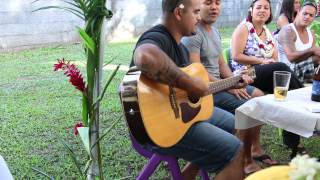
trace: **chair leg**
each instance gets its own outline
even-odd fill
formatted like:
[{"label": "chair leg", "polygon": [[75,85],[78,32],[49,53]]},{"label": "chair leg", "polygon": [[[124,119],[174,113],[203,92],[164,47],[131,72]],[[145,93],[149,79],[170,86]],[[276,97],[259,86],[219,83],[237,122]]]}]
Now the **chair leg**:
[{"label": "chair leg", "polygon": [[203,170],[200,170],[200,175],[202,180],[210,180],[210,178],[207,172]]},{"label": "chair leg", "polygon": [[178,166],[178,161],[174,158],[170,159],[172,158],[166,160],[168,163],[168,167],[170,168],[170,172],[172,176],[173,180],[183,180],[179,165]]},{"label": "chair leg", "polygon": [[149,178],[153,173],[161,161],[160,157],[158,155],[154,154],[153,154],[149,161],[144,167],[142,171],[136,179],[137,180],[144,180],[149,179]]}]

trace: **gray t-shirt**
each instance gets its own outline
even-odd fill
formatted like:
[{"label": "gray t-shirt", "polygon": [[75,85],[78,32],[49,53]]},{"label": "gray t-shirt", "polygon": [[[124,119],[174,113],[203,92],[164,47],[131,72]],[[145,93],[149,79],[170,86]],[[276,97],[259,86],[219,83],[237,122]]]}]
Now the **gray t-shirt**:
[{"label": "gray t-shirt", "polygon": [[221,79],[220,75],[219,66],[219,58],[221,54],[222,50],[221,45],[221,39],[220,35],[218,31],[215,27],[212,27],[212,31],[210,32],[205,31],[205,29],[200,25],[198,25],[196,35],[188,37],[183,37],[181,41],[187,48],[190,53],[199,53],[200,55],[201,62],[205,67],[209,73],[210,74],[216,78]]}]

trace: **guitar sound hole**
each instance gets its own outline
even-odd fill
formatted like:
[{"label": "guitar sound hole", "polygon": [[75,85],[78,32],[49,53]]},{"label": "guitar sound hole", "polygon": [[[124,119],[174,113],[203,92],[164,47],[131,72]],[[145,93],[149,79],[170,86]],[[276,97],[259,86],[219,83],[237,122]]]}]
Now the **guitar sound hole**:
[{"label": "guitar sound hole", "polygon": [[189,95],[188,94],[188,98],[191,103],[196,104],[198,101],[199,103],[200,98],[198,97],[193,96]]}]

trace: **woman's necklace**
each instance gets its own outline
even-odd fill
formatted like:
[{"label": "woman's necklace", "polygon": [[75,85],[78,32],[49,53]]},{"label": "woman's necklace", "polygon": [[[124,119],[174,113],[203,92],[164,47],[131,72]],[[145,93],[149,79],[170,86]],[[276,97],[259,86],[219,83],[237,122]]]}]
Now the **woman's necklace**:
[{"label": "woman's necklace", "polygon": [[[257,34],[255,29],[252,23],[247,21],[246,23],[250,33],[258,43],[258,47],[261,54],[264,58],[271,58],[273,54],[274,49],[274,45],[272,36],[270,32],[265,25],[263,27],[261,33]],[[266,38],[265,42],[262,41],[259,37],[259,35],[260,37],[265,30],[266,34]]]},{"label": "woman's necklace", "polygon": [[265,30],[264,29],[263,27],[261,31],[258,35],[260,37]]}]

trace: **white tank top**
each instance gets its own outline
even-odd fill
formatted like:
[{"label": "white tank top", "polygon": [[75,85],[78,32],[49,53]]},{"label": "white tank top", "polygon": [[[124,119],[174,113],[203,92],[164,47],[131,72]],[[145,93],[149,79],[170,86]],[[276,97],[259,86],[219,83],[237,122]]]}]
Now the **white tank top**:
[{"label": "white tank top", "polygon": [[313,41],[313,37],[311,31],[309,27],[307,27],[308,39],[308,43],[304,44],[301,40],[299,35],[293,23],[290,24],[290,25],[293,29],[295,32],[297,37],[295,43],[295,47],[297,51],[303,51],[312,47]]},{"label": "white tank top", "polygon": [[[297,51],[303,51],[312,47],[313,43],[313,36],[309,27],[307,27],[308,39],[308,43],[306,43],[306,44],[302,42],[298,33],[293,23],[289,24],[289,27],[290,25],[296,34],[296,38],[297,36],[295,43],[295,47]],[[279,43],[277,43],[278,47],[278,51],[279,51],[278,55],[279,61],[284,63],[288,65],[291,69],[292,70],[294,70],[294,63],[292,63],[288,60],[286,55],[282,47]],[[311,58],[313,57],[310,57],[307,59]]]}]

